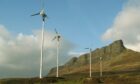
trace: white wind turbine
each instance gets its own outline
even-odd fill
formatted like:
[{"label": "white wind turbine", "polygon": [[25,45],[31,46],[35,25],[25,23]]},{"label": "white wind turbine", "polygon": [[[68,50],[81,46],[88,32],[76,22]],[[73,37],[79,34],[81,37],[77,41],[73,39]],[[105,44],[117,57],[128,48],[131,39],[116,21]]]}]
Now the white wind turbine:
[{"label": "white wind turbine", "polygon": [[55,40],[56,38],[57,44],[57,58],[56,56],[57,62],[57,66],[56,77],[59,77],[59,58],[58,60],[59,55],[59,51],[60,39],[61,37],[59,33],[58,33],[56,29],[55,30],[56,36],[52,39]]},{"label": "white wind turbine", "polygon": [[45,12],[44,7],[44,3],[42,1],[42,7],[41,11],[35,14],[30,15],[33,16],[40,15],[42,18],[42,32],[41,45],[41,51],[40,64],[40,70],[39,77],[41,80],[42,76],[43,64],[43,53],[44,39],[44,35],[45,21],[46,17],[47,19],[47,14]]},{"label": "white wind turbine", "polygon": [[90,55],[89,60],[89,73],[90,79],[92,77],[91,68],[91,61],[92,49],[90,48],[86,48],[84,49],[89,49],[90,53],[89,51],[89,57]]},{"label": "white wind turbine", "polygon": [[101,56],[100,58],[100,76],[99,83],[104,83],[103,78],[102,80],[103,72],[102,74],[103,70],[102,63],[103,60]]},{"label": "white wind turbine", "polygon": [[102,76],[102,57],[100,57],[100,79]]}]

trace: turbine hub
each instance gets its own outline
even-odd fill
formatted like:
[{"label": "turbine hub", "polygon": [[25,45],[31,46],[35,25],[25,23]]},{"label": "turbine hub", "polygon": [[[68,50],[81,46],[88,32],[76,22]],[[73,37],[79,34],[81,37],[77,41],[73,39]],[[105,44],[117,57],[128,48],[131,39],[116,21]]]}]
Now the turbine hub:
[{"label": "turbine hub", "polygon": [[45,18],[48,16],[46,15],[44,10],[41,10],[40,14],[42,17],[43,21],[45,21]]}]

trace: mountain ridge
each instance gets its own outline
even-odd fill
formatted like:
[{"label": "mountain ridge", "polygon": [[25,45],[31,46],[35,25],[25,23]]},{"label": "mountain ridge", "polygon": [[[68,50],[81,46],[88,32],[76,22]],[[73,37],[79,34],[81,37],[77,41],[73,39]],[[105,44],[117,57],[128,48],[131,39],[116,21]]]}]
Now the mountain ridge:
[{"label": "mountain ridge", "polygon": [[[140,52],[137,52],[126,48],[124,45],[122,40],[117,40],[110,44],[101,48],[98,48],[93,51],[92,52],[92,72],[99,72],[99,58],[102,57],[103,59],[103,71],[113,71],[126,70],[130,70],[139,69],[140,71],[140,61],[139,63],[140,56]],[[85,53],[87,54],[84,54],[78,57],[74,57],[67,62],[67,63],[62,66],[59,67],[59,71],[61,76],[63,76],[65,74],[79,73],[80,72],[85,73],[89,73],[87,72],[89,69],[89,53]],[[48,74],[48,76],[55,76],[56,70],[56,68],[52,68]],[[133,66],[130,66],[131,65]],[[124,66],[126,67],[123,67]]]}]

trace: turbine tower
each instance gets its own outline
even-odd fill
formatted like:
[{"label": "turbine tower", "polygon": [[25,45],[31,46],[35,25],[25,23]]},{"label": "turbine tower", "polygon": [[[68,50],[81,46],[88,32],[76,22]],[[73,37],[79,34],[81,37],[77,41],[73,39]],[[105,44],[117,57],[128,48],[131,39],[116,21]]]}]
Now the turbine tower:
[{"label": "turbine tower", "polygon": [[57,77],[59,77],[59,58],[58,60],[59,54],[59,50],[60,40],[61,36],[60,35],[57,31],[55,28],[55,30],[56,36],[52,39],[55,40],[56,38],[57,44],[57,58],[56,56],[57,60],[56,58],[57,64],[56,78]]},{"label": "turbine tower", "polygon": [[102,76],[102,57],[100,57],[100,79]]},{"label": "turbine tower", "polygon": [[102,60],[103,60],[101,56],[100,59],[100,76],[99,83],[104,83],[103,79],[102,78],[103,75],[102,70]]},{"label": "turbine tower", "polygon": [[44,4],[42,0],[42,7],[41,11],[35,14],[30,15],[33,16],[40,15],[42,18],[42,31],[41,44],[41,51],[40,64],[40,70],[39,77],[41,80],[42,76],[43,64],[43,53],[44,39],[44,32],[45,24],[45,20],[47,17],[47,13],[46,15],[44,8]]},{"label": "turbine tower", "polygon": [[89,60],[89,73],[90,79],[92,75],[91,70],[91,61],[92,49],[90,48],[86,48],[84,49],[89,49],[89,57],[90,55]]}]

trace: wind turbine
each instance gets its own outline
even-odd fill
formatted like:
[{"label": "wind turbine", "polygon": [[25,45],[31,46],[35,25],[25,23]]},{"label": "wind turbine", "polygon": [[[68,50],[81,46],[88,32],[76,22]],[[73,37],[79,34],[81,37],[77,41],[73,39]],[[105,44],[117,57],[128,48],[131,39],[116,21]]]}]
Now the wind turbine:
[{"label": "wind turbine", "polygon": [[89,57],[90,55],[89,60],[89,66],[90,64],[89,69],[90,67],[89,73],[90,79],[92,75],[91,72],[91,61],[92,49],[90,48],[86,48],[84,49],[89,49]]},{"label": "wind turbine", "polygon": [[[46,17],[47,19],[47,14],[45,12],[44,8],[44,4],[43,4],[42,7],[41,11],[37,13],[30,15],[33,16],[40,15],[42,18],[42,32],[41,45],[41,51],[40,64],[40,70],[39,77],[41,80],[42,76],[43,64],[43,53],[44,39],[44,35],[45,21]],[[42,2],[43,3],[43,0]]]},{"label": "wind turbine", "polygon": [[60,35],[57,31],[55,28],[55,30],[56,36],[52,39],[55,40],[56,38],[57,44],[57,66],[56,77],[59,77],[59,59],[58,61],[59,54],[59,50],[60,40],[61,36]]},{"label": "wind turbine", "polygon": [[100,57],[100,79],[102,76],[102,57]]},{"label": "wind turbine", "polygon": [[102,73],[102,57],[100,57],[100,76],[99,83],[104,83],[103,79],[102,78],[103,74]]}]

